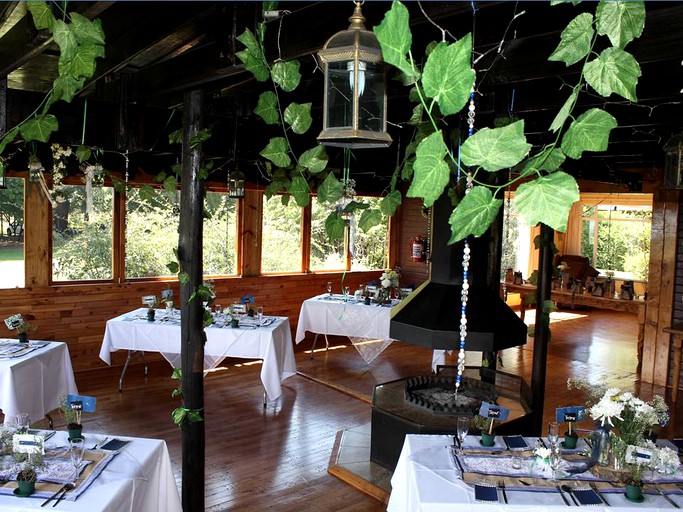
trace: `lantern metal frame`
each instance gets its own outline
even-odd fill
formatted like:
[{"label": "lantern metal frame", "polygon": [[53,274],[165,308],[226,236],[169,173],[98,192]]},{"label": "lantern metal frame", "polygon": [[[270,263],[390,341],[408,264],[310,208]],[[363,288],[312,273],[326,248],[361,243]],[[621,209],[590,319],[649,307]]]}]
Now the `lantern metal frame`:
[{"label": "lantern metal frame", "polygon": [[665,154],[664,177],[664,188],[671,189],[683,189],[683,132],[670,138],[663,147]]},{"label": "lantern metal frame", "polygon": [[[322,145],[353,148],[377,148],[388,147],[392,142],[392,138],[386,131],[386,114],[387,102],[384,63],[380,45],[374,33],[365,27],[365,19],[361,11],[361,2],[355,2],[354,14],[349,18],[350,24],[348,29],[337,33],[330,38],[318,54],[325,75],[323,121],[323,129],[317,138]],[[334,96],[347,101],[346,108],[350,107],[350,120],[345,116],[344,126],[329,126],[338,120],[331,112],[332,107],[339,107],[342,103],[334,104],[330,98]],[[368,120],[379,125],[376,130],[368,126]],[[376,79],[379,73],[381,80]],[[361,118],[367,116],[367,121]]]},{"label": "lantern metal frame", "polygon": [[4,162],[0,161],[0,189],[5,189],[7,188],[6,181],[6,171]]},{"label": "lantern metal frame", "polygon": [[245,195],[245,176],[236,166],[235,169],[229,172],[227,178],[227,193],[229,198],[243,198]]}]

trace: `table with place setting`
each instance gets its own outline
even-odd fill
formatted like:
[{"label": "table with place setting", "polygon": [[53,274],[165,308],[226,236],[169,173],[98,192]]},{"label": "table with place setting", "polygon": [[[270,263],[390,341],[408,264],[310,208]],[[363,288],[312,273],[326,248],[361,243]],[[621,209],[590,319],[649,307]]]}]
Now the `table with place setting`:
[{"label": "table with place setting", "polygon": [[[591,466],[587,461],[590,440],[580,439],[575,449],[561,449],[559,462],[554,469],[535,454],[535,447],[549,444],[548,437],[496,436],[493,447],[481,446],[481,436],[467,435],[460,446],[454,436],[408,434],[391,481],[392,489],[387,512],[431,512],[453,510],[465,511],[510,510],[541,511],[588,505],[607,511],[645,510],[649,512],[683,507],[683,472],[680,466],[674,471],[662,473],[653,470],[644,475],[643,501],[633,502],[626,496],[623,485],[610,478],[609,470]],[[658,440],[657,445],[678,449],[670,440]],[[517,449],[506,437],[521,441],[522,447]]]},{"label": "table with place setting", "polygon": [[306,331],[324,335],[336,335],[348,337],[365,361],[369,363],[394,341],[389,336],[391,309],[401,301],[393,300],[389,303],[385,304],[355,298],[351,295],[326,293],[316,296],[304,301],[301,306],[295,339],[297,344],[305,338]]},{"label": "table with place setting", "polygon": [[[275,400],[282,394],[281,382],[296,373],[296,365],[294,357],[289,320],[287,317],[265,316],[261,318],[241,316],[238,327],[231,327],[230,320],[218,314],[215,323],[205,329],[206,337],[204,363],[205,370],[210,370],[218,366],[226,357],[230,357],[262,360],[261,379],[268,399]],[[147,308],[140,308],[107,321],[105,333],[99,356],[106,363],[111,365],[111,352],[122,350],[160,353],[174,367],[181,367],[181,337],[180,314],[178,310],[156,310],[154,322],[147,319]]]},{"label": "table with place setting", "polygon": [[18,466],[14,461],[11,453],[0,455],[0,511],[21,511],[54,508],[63,510],[90,512],[123,510],[153,512],[181,511],[182,507],[166,444],[163,440],[99,434],[87,434],[85,438],[80,460],[74,461],[71,456],[71,448],[66,432],[36,431],[36,435],[45,435],[43,464],[37,468],[38,478],[34,492],[26,497],[20,493],[15,480]]},{"label": "table with place setting", "polygon": [[36,422],[58,407],[60,395],[78,394],[67,343],[34,340],[27,343],[21,343],[11,339],[0,339],[0,408],[5,416],[15,416],[21,412],[27,412],[31,423]]}]

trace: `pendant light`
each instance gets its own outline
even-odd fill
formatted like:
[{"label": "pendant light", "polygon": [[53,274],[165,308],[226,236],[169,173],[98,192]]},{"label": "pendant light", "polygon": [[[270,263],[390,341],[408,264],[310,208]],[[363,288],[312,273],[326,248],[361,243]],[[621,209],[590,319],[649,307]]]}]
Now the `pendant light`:
[{"label": "pendant light", "polygon": [[348,29],[337,33],[330,38],[318,55],[324,70],[325,78],[323,116],[323,129],[317,139],[322,145],[352,148],[380,148],[389,146],[392,140],[386,129],[386,101],[385,71],[380,45],[374,33],[364,26],[365,19],[361,11],[361,2],[355,2],[354,14],[349,18],[350,24]]},{"label": "pendant light", "polygon": [[237,160],[237,132],[238,128],[237,109],[235,111],[235,128],[233,142],[233,158],[234,166],[233,170],[228,173],[227,178],[227,194],[229,198],[243,198],[245,194],[245,175],[239,170]]}]

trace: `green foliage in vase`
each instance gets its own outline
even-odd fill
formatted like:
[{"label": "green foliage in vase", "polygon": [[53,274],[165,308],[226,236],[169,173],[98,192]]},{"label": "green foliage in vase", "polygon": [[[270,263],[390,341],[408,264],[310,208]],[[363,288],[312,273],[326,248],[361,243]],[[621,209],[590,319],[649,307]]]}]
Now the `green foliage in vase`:
[{"label": "green foliage in vase", "polygon": [[[286,94],[296,90],[301,81],[300,64],[296,59],[288,61],[278,60],[271,64],[265,56],[264,37],[266,26],[263,21],[257,24],[256,33],[247,28],[237,39],[246,48],[236,53],[246,69],[252,73],[257,81],[265,82],[271,80],[274,89],[262,92],[254,112],[268,125],[278,125],[281,133],[271,138],[259,153],[265,160],[265,171],[270,182],[265,188],[265,195],[268,200],[282,192],[282,204],[287,204],[291,196],[299,207],[309,206],[311,193],[317,188],[319,202],[330,204],[331,208],[325,227],[329,240],[343,239],[345,228],[345,220],[341,214],[350,214],[357,210],[370,208],[368,204],[358,201],[347,202],[343,211],[338,211],[335,205],[344,195],[345,182],[336,177],[334,170],[328,169],[328,157],[325,147],[319,144],[298,154],[293,150],[291,142],[294,136],[307,133],[312,124],[311,110],[312,104],[291,102],[284,108]],[[384,210],[370,209],[364,212],[359,227],[365,233],[381,223]],[[263,2],[263,12],[267,11],[272,2]],[[396,196],[392,196],[392,201],[396,201]]]},{"label": "green foliage in vase", "polygon": [[[52,105],[59,101],[70,102],[83,87],[86,81],[94,75],[97,58],[104,57],[104,33],[99,20],[90,20],[75,12],[63,12],[58,19],[53,13],[50,4],[40,1],[26,2],[26,7],[32,16],[34,24],[38,30],[46,30],[50,32],[59,49],[58,75],[45,99],[31,115],[7,131],[0,140],[0,155],[4,152],[5,148],[16,139],[20,138],[27,142],[48,142],[52,133],[58,129],[59,125],[57,118],[48,112]],[[4,166],[4,161],[0,157],[0,166]],[[67,5],[54,3],[55,6]]]},{"label": "green foliage in vase", "polygon": [[[565,231],[570,208],[579,197],[578,185],[572,176],[562,171],[561,166],[566,158],[578,159],[587,151],[605,151],[610,133],[618,125],[613,116],[598,107],[576,113],[578,94],[588,86],[602,96],[619,95],[629,101],[637,101],[635,90],[641,72],[638,62],[624,49],[630,41],[641,35],[645,21],[644,2],[599,2],[595,14],[583,13],[572,20],[563,31],[557,48],[549,55],[549,60],[563,62],[568,66],[580,65],[579,79],[548,129],[555,139],[532,154],[525,136],[523,119],[501,127],[480,129],[465,141],[460,148],[460,160],[448,150],[446,142],[451,135],[448,116],[459,113],[466,104],[475,83],[475,74],[471,66],[471,38],[469,34],[452,44],[443,42],[430,46],[422,70],[413,57],[411,49],[412,39],[407,8],[396,0],[380,25],[374,29],[381,45],[385,61],[398,69],[403,83],[412,87],[410,96],[416,103],[410,123],[416,125],[415,139],[406,149],[403,165],[396,168],[389,195],[392,199],[385,212],[391,215],[400,202],[396,187],[399,178],[411,181],[407,196],[421,198],[428,207],[444,193],[448,193],[455,207],[449,220],[452,230],[451,244],[466,237],[482,235],[497,215],[502,202],[498,197],[499,191],[522,179],[528,180],[518,186],[514,201],[516,209],[531,226],[541,222],[558,231]],[[492,174],[505,169],[514,170],[512,181],[493,185]],[[468,170],[475,184],[465,196],[463,183]],[[599,44],[607,47],[598,54],[593,49],[601,36],[607,36]]]}]

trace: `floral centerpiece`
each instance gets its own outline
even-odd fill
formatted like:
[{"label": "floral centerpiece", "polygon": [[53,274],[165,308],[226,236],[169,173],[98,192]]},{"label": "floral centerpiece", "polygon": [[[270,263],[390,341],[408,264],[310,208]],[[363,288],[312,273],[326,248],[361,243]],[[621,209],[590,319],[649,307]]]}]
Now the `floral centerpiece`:
[{"label": "floral centerpiece", "polygon": [[19,341],[25,343],[29,341],[27,335],[30,330],[32,330],[32,326],[29,322],[25,320],[21,314],[14,314],[4,320],[6,327],[10,330],[15,330],[18,335]]},{"label": "floral centerpiece", "polygon": [[398,268],[387,270],[380,275],[380,287],[378,297],[378,301],[383,303],[387,302],[391,299],[392,293],[396,291],[399,287],[400,275]]}]

